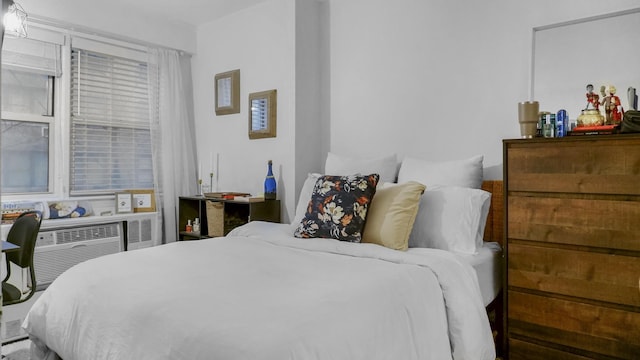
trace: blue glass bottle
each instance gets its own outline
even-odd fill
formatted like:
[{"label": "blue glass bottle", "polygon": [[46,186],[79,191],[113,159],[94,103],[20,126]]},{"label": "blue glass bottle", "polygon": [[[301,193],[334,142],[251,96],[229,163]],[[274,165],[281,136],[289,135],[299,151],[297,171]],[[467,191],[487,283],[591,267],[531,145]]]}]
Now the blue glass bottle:
[{"label": "blue glass bottle", "polygon": [[272,162],[270,159],[268,162],[268,170],[266,178],[264,184],[264,198],[267,200],[271,200],[276,199],[276,191],[277,187],[275,178],[274,177],[272,169]]}]

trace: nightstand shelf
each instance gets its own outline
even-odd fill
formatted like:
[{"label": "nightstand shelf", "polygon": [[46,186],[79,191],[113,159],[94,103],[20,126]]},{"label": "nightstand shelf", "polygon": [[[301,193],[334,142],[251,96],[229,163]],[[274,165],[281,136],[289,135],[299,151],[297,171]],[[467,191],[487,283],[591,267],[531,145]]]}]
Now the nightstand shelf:
[{"label": "nightstand shelf", "polygon": [[[251,221],[259,221],[280,222],[280,200],[269,200],[253,202],[239,201],[211,198],[207,198],[200,196],[193,196],[191,197],[179,197],[178,230],[177,228],[178,240],[193,240],[221,236],[225,235],[236,227],[247,223]],[[190,232],[185,231],[188,220],[193,223],[195,218],[199,218],[201,223],[200,233]]]}]

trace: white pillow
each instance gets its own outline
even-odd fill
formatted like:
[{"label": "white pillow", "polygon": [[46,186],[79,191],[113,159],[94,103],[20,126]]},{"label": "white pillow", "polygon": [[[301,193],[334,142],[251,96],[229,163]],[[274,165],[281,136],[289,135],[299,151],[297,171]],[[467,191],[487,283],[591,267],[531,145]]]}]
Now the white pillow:
[{"label": "white pillow", "polygon": [[490,205],[491,193],[480,189],[454,186],[427,188],[421,199],[414,225],[409,240],[409,247],[420,247],[433,248],[469,254],[475,254],[482,245],[485,225]]},{"label": "white pillow", "polygon": [[325,166],[325,174],[330,175],[341,175],[339,176],[358,174],[371,174],[376,173],[380,175],[379,182],[395,182],[398,169],[398,162],[395,154],[385,157],[368,159],[344,156],[329,152],[326,159]]},{"label": "white pillow", "polygon": [[297,227],[305,216],[308,204],[311,199],[314,187],[321,174],[317,173],[309,173],[307,178],[301,190],[296,209],[293,221],[292,220],[291,225]]},{"label": "white pillow", "polygon": [[444,161],[436,162],[407,157],[403,159],[398,176],[398,183],[403,183],[409,181],[416,181],[427,186],[427,189],[437,185],[448,186],[456,186],[480,189],[482,185],[483,177],[483,155],[478,155],[471,158],[464,160]]}]

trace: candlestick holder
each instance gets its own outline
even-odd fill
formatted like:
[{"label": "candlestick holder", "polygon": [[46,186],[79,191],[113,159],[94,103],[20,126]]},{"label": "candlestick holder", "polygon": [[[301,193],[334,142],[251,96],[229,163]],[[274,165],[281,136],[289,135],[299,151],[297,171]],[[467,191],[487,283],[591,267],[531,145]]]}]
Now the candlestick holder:
[{"label": "candlestick holder", "polygon": [[213,178],[214,174],[212,170],[209,175],[210,175],[210,191],[212,192],[214,191],[213,182]]},{"label": "candlestick holder", "polygon": [[202,185],[202,179],[198,179],[198,192],[200,196],[203,196]]}]

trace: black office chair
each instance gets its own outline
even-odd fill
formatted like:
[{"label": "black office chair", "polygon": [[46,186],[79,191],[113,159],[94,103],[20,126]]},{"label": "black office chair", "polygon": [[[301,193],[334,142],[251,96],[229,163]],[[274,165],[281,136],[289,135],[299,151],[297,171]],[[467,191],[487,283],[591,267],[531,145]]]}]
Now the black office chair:
[{"label": "black office chair", "polygon": [[[35,273],[33,261],[35,246],[42,219],[42,214],[38,211],[30,211],[22,214],[18,217],[10,229],[6,241],[20,247],[19,250],[5,253],[6,257],[7,273],[2,282],[2,306],[16,304],[26,301],[32,297],[35,291]],[[12,263],[19,268],[20,276],[14,276],[19,282],[19,286],[12,282],[11,273]],[[26,270],[29,274],[26,286],[24,276]]]}]

